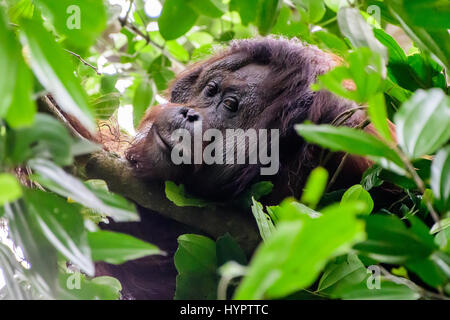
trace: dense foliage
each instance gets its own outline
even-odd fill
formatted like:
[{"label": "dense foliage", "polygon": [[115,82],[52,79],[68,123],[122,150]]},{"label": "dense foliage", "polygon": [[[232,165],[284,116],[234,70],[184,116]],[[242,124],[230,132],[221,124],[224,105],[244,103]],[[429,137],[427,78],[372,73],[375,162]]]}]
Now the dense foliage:
[{"label": "dense foliage", "polygon": [[[250,204],[263,240],[250,262],[232,237],[225,235],[215,241],[203,236],[187,234],[180,237],[175,262],[178,272],[176,298],[223,298],[250,299],[273,298],[393,299],[446,298],[450,297],[450,108],[446,71],[450,66],[450,6],[448,1],[430,0],[290,0],[207,0],[123,1],[123,7],[100,0],[2,0],[0,5],[0,215],[16,248],[0,243],[0,265],[6,284],[0,291],[0,297],[10,299],[41,298],[90,299],[116,299],[120,297],[120,283],[111,277],[94,277],[94,261],[104,261],[115,264],[147,255],[161,253],[157,247],[127,235],[99,230],[97,223],[109,217],[116,221],[132,221],[138,218],[133,205],[121,197],[109,192],[102,181],[83,181],[68,172],[76,157],[96,150],[96,146],[74,137],[58,119],[38,109],[38,102],[50,93],[63,111],[74,116],[89,130],[95,129],[97,121],[116,117],[120,106],[133,105],[133,121],[135,126],[148,106],[160,101],[169,81],[187,64],[209,55],[216,45],[226,45],[230,40],[271,34],[292,37],[342,56],[345,63],[319,78],[313,90],[326,89],[360,104],[379,133],[379,139],[355,129],[305,123],[297,126],[298,133],[310,142],[330,149],[369,157],[376,164],[366,172],[360,184],[339,192],[327,193],[327,182],[333,180],[323,168],[313,170],[300,200],[287,199],[278,206],[263,208],[256,196],[269,192],[267,184],[258,185]],[[384,183],[392,183],[402,189],[397,201],[386,208],[373,201],[368,191]],[[167,182],[167,196],[179,206],[204,206],[206,201],[185,197],[183,188]],[[401,28],[413,42],[407,50],[385,31],[394,25]],[[393,141],[386,119],[396,123],[398,144]],[[350,91],[342,86],[343,80],[353,80],[356,89]],[[163,11],[154,13],[160,4]]]}]

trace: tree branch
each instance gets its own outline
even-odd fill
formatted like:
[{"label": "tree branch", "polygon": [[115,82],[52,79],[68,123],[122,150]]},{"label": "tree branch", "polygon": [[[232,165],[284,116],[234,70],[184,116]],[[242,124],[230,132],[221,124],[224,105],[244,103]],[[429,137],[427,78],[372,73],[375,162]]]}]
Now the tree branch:
[{"label": "tree branch", "polygon": [[119,194],[129,199],[142,207],[155,211],[163,216],[196,228],[216,238],[228,232],[237,240],[246,253],[251,253],[256,247],[261,240],[257,228],[256,224],[250,212],[243,212],[238,209],[223,207],[178,207],[166,198],[163,184],[158,182],[150,183],[145,183],[134,176],[131,168],[125,160],[115,155],[104,151],[102,151],[91,155],[86,158],[78,160],[76,164],[77,168],[82,170],[86,179],[101,179],[105,181],[111,191]]}]

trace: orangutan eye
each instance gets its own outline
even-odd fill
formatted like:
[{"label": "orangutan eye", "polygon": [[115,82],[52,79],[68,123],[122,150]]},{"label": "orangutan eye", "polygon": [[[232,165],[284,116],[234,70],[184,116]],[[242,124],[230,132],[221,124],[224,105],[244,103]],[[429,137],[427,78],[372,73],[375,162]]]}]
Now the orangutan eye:
[{"label": "orangutan eye", "polygon": [[225,108],[232,112],[236,112],[238,109],[239,102],[238,101],[235,97],[228,97],[224,99],[223,102],[222,102]]},{"label": "orangutan eye", "polygon": [[218,93],[218,84],[216,82],[212,81],[213,82],[208,83],[206,87],[205,88],[206,95],[211,97]]}]

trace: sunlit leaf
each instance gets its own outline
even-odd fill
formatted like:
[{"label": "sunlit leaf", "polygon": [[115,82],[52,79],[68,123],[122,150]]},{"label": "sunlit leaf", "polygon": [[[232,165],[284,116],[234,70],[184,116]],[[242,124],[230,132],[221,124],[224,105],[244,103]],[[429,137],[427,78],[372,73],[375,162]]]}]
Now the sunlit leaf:
[{"label": "sunlit leaf", "polygon": [[160,254],[166,254],[154,245],[143,241],[127,234],[107,231],[88,232],[88,240],[92,255],[93,261],[104,261],[113,264],[121,264],[127,261],[136,259],[150,255]]}]

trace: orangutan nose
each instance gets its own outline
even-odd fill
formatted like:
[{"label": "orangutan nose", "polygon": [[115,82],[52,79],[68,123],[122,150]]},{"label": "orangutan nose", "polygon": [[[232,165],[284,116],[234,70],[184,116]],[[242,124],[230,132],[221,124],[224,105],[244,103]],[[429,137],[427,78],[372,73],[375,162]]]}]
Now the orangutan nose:
[{"label": "orangutan nose", "polygon": [[200,119],[200,115],[198,112],[191,108],[186,107],[182,107],[180,110],[180,114],[186,119],[190,122],[194,122]]}]

